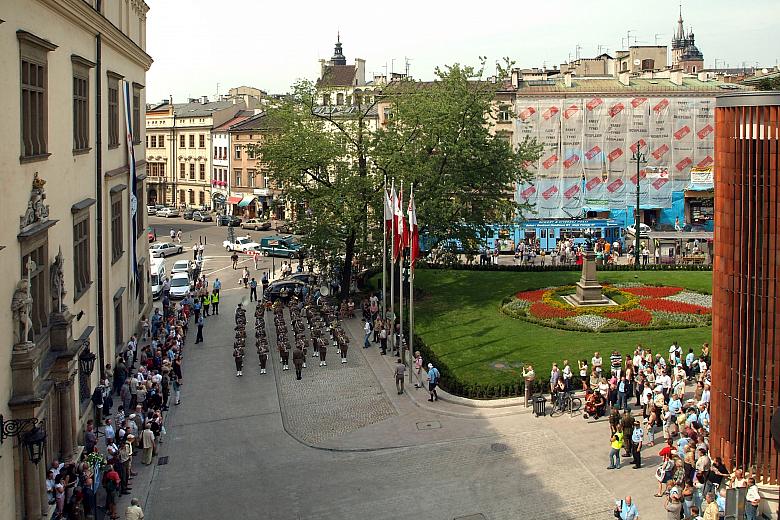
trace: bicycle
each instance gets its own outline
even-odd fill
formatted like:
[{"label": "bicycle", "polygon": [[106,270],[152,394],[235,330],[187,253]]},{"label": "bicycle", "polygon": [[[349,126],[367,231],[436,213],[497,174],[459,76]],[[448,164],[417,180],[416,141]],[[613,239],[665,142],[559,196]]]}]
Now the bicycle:
[{"label": "bicycle", "polygon": [[571,414],[580,410],[582,406],[582,400],[571,392],[559,392],[553,401],[553,406],[549,416],[553,417],[560,416],[567,412]]}]

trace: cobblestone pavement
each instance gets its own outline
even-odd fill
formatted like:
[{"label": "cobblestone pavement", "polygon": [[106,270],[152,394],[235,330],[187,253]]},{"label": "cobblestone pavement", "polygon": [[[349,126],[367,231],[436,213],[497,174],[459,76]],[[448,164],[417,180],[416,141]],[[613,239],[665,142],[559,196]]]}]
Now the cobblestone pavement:
[{"label": "cobblestone pavement", "polygon": [[[282,371],[276,344],[276,337],[270,313],[266,313],[266,326],[268,330],[269,343],[273,346],[271,356],[278,375],[276,379],[281,403],[282,415],[286,430],[301,442],[314,445],[324,440],[342,435],[389,418],[396,413],[373,372],[368,366],[360,348],[356,346],[357,341],[352,337],[346,364],[342,364],[335,348],[330,345],[327,352],[327,366],[319,366],[320,359],[312,356],[311,346],[307,358],[307,367],[303,371],[302,381],[296,380],[293,366],[287,371]],[[285,310],[285,318],[289,326],[290,320],[289,313]],[[293,339],[291,326],[289,339]]]}]

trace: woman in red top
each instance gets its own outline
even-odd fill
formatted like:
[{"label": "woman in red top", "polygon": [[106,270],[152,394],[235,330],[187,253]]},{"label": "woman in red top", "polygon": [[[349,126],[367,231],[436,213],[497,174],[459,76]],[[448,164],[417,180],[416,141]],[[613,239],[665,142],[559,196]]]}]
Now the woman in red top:
[{"label": "woman in red top", "polygon": [[673,476],[675,467],[673,460],[676,454],[676,450],[673,449],[673,443],[671,439],[667,439],[666,444],[659,452],[659,454],[662,458],[662,463],[656,476],[659,483],[658,491],[654,496],[659,497],[663,496],[665,486]]}]

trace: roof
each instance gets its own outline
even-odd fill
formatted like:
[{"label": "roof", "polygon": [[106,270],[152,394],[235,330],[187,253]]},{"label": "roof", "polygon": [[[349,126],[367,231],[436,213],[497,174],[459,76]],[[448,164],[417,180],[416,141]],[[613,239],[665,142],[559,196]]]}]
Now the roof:
[{"label": "roof", "polygon": [[214,132],[224,132],[228,131],[231,126],[239,123],[243,121],[252,116],[253,112],[252,111],[242,110],[234,117],[227,121],[221,125],[213,129]]},{"label": "roof", "polygon": [[265,112],[263,112],[244,119],[244,120],[233,125],[229,128],[228,132],[238,132],[255,131],[270,130],[272,126],[270,123],[270,119]]},{"label": "roof", "polygon": [[549,80],[543,84],[532,84],[522,83],[517,90],[518,95],[531,95],[538,94],[579,92],[596,93],[602,93],[613,92],[617,94],[621,93],[644,92],[659,92],[664,93],[672,91],[687,92],[707,92],[712,94],[721,93],[725,90],[749,90],[745,87],[716,81],[701,81],[696,78],[682,78],[682,85],[676,85],[669,79],[630,78],[629,86],[624,85],[616,78],[579,79],[574,75],[571,87],[566,87],[563,79]]},{"label": "roof", "polygon": [[[354,105],[350,106],[329,106],[314,106],[314,112],[321,115],[329,115],[335,118],[342,117],[354,117],[365,111],[365,108]],[[365,112],[367,117],[373,117],[378,116],[378,108],[376,104],[374,104]]]},{"label": "roof", "polygon": [[223,101],[218,101],[205,103],[195,102],[190,103],[174,104],[174,115],[178,117],[204,117],[211,116],[214,112],[228,108],[235,105],[232,101],[225,100]]},{"label": "roof", "polygon": [[353,86],[355,82],[355,76],[356,70],[355,65],[325,65],[322,77],[317,82],[317,87]]}]

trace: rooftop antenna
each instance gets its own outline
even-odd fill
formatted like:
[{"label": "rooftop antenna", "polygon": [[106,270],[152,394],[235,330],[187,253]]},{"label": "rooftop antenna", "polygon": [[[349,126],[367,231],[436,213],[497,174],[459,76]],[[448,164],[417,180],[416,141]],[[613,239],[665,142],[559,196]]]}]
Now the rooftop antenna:
[{"label": "rooftop antenna", "polygon": [[409,76],[410,64],[411,58],[406,57],[404,58],[405,62],[405,73],[407,79]]},{"label": "rooftop antenna", "polygon": [[598,54],[600,55],[604,53],[608,53],[608,51],[609,47],[605,45],[601,44],[599,44],[598,47]]},{"label": "rooftop antenna", "polygon": [[663,35],[662,33],[657,33],[655,34],[654,35],[655,45],[658,46],[659,38],[660,36],[664,36]]},{"label": "rooftop antenna", "polygon": [[580,52],[582,49],[582,48],[578,43],[575,48],[575,51],[576,59],[580,60]]},{"label": "rooftop antenna", "polygon": [[220,84],[221,83],[217,82],[216,87],[216,99],[219,100],[219,90]]}]

